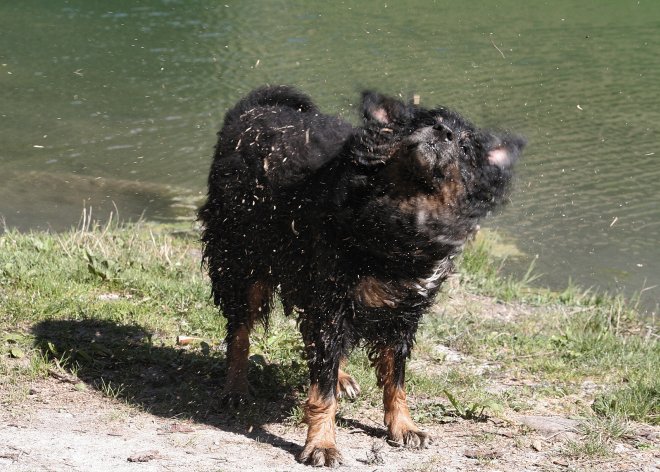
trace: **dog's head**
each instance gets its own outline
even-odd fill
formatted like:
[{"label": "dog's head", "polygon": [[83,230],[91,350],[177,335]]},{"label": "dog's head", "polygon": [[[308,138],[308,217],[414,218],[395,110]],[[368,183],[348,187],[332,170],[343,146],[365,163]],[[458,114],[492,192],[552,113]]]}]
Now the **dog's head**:
[{"label": "dog's head", "polygon": [[349,151],[358,175],[363,194],[362,219],[366,218],[386,230],[388,222],[431,240],[463,241],[474,228],[477,220],[506,200],[512,176],[512,167],[520,155],[525,143],[524,139],[513,134],[487,131],[476,127],[457,113],[442,107],[427,109],[372,92],[364,92],[362,104],[364,123],[352,140]]}]

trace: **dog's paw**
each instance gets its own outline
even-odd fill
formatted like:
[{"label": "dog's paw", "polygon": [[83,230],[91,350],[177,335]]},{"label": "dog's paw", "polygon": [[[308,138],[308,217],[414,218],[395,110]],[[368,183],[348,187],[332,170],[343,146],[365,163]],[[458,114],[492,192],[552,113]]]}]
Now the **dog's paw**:
[{"label": "dog's paw", "polygon": [[399,431],[395,433],[391,431],[388,434],[387,442],[392,446],[396,447],[427,448],[432,442],[432,437],[427,433],[420,430],[407,430],[405,431]]},{"label": "dog's paw", "polygon": [[318,467],[322,466],[331,467],[338,467],[344,462],[341,454],[335,446],[331,446],[325,447],[313,444],[307,444],[297,459],[304,464]]},{"label": "dog's paw", "polygon": [[361,390],[359,384],[354,380],[352,376],[344,372],[340,371],[337,387],[337,398],[347,398],[353,400],[359,395]]}]

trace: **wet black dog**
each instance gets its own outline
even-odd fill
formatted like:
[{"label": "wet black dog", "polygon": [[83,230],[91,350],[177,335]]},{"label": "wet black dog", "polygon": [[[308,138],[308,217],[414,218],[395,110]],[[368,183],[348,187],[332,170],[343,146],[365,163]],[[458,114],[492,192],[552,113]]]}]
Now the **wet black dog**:
[{"label": "wet black dog", "polygon": [[513,165],[525,142],[510,134],[496,134],[478,129],[454,112],[441,107],[430,110],[367,91],[362,99],[363,125],[356,128],[338,118],[322,114],[307,96],[287,86],[257,88],[226,114],[208,180],[208,200],[198,213],[203,225],[204,259],[208,266],[214,299],[227,319],[228,373],[224,397],[232,402],[248,393],[247,368],[250,332],[257,320],[266,320],[275,291],[279,295],[288,314],[296,312],[306,349],[311,381],[305,414],[309,434],[299,460],[314,465],[338,465],[342,458],[336,447],[334,419],[339,396],[357,396],[360,386],[340,368],[357,342],[366,345],[384,395],[385,422],[390,440],[404,445],[425,447],[430,438],[413,423],[407,407],[404,386],[405,363],[410,354],[421,315],[431,306],[440,285],[453,270],[453,258],[459,254],[466,240],[475,230],[478,220],[506,199]]}]

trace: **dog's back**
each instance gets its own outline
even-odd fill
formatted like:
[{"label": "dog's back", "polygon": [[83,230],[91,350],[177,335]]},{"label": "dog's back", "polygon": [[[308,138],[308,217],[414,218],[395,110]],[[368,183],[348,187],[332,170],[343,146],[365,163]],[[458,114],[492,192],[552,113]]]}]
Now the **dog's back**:
[{"label": "dog's back", "polygon": [[[352,126],[336,117],[322,114],[307,96],[290,87],[276,86],[256,89],[237,103],[226,115],[218,140],[209,177],[208,200],[200,210],[199,217],[204,226],[204,258],[209,267],[214,298],[228,318],[244,304],[239,299],[252,282],[267,280],[277,286],[287,275],[287,265],[292,267],[291,253],[305,252],[302,247],[292,248],[297,233],[305,232],[307,237],[300,244],[309,243],[309,233],[317,231],[312,218],[305,217],[314,214],[315,189],[312,183],[315,173],[338,156],[344,143],[354,130]],[[267,311],[265,307],[261,313],[264,317]]]},{"label": "dog's back", "polygon": [[219,139],[209,180],[216,186],[224,184],[231,185],[235,182],[236,171],[240,171],[242,180],[257,180],[259,185],[280,189],[298,185],[335,156],[346,138],[351,132],[352,126],[335,117],[322,114],[306,95],[290,87],[284,86],[274,86],[257,89],[239,101],[235,107],[226,114],[223,127],[219,133]]}]

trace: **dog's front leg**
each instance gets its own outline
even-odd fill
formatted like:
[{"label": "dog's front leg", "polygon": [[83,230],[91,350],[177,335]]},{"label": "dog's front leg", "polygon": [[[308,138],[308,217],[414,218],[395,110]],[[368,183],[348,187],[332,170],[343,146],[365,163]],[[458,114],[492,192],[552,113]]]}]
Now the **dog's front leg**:
[{"label": "dog's front leg", "polygon": [[337,401],[334,394],[323,394],[319,384],[311,384],[309,391],[308,398],[305,404],[305,421],[308,426],[307,436],[304,448],[299,457],[300,462],[315,466],[324,466],[336,467],[342,463],[342,456],[336,446],[335,415],[337,408]]},{"label": "dog's front leg", "polygon": [[299,457],[300,462],[315,466],[323,466],[336,467],[342,463],[342,457],[336,446],[335,417],[337,409],[337,389],[339,365],[342,354],[340,338],[340,333],[333,329],[337,324],[315,323],[310,324],[303,321],[301,327],[306,347],[311,382],[307,399],[304,409],[304,420],[308,426],[308,430],[305,445]]},{"label": "dog's front leg", "polygon": [[384,422],[388,429],[388,442],[394,446],[427,447],[430,442],[430,436],[418,428],[411,418],[407,404],[405,389],[405,367],[406,357],[402,349],[386,346],[378,349],[374,354],[373,362],[376,370],[378,385],[383,388]]}]

